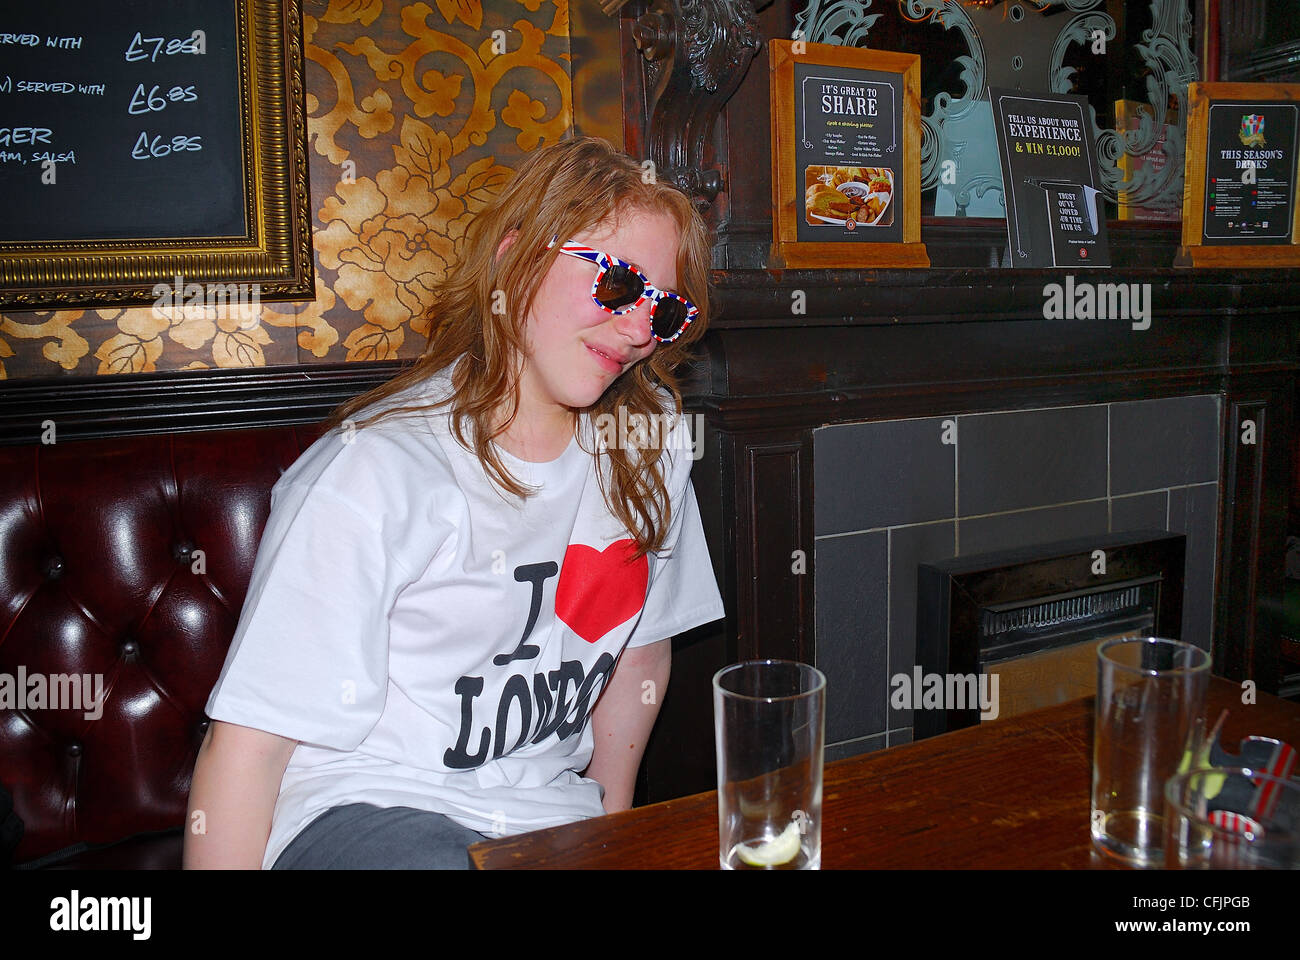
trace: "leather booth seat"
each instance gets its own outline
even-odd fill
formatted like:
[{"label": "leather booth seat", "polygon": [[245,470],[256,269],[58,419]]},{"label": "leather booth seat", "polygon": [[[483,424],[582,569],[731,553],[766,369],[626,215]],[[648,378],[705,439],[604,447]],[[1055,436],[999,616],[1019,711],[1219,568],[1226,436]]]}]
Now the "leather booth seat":
[{"label": "leather booth seat", "polygon": [[[11,859],[15,865],[73,868],[178,868],[194,761],[208,724],[203,708],[225,658],[240,614],[275,481],[319,435],[317,427],[213,431],[0,448],[0,785],[12,797],[13,813],[1,826],[13,835],[16,815],[23,832]],[[89,703],[100,682],[102,704]],[[88,681],[80,692],[71,674]],[[50,691],[42,704],[37,689]]]}]

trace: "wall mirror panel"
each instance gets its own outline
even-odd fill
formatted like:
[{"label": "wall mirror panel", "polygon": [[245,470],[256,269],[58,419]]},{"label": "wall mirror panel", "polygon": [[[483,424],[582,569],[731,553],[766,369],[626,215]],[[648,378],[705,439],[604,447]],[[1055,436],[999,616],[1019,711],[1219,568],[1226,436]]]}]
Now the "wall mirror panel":
[{"label": "wall mirror panel", "polygon": [[1109,216],[1137,220],[1178,220],[1181,203],[1187,85],[1201,76],[1194,43],[1194,0],[809,0],[796,7],[795,25],[810,41],[922,53],[922,214],[945,217],[1005,217],[1001,178],[987,88],[993,86],[1083,94],[1090,102]]}]

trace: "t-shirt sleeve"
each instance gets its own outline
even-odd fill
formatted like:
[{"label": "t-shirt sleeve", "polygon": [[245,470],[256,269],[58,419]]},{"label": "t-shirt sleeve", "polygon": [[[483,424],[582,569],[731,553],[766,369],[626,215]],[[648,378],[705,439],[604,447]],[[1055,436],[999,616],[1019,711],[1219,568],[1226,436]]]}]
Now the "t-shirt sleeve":
[{"label": "t-shirt sleeve", "polygon": [[271,510],[258,550],[243,610],[224,666],[206,705],[211,718],[334,749],[351,750],[361,743],[383,713],[388,681],[389,614],[400,591],[414,579],[385,547],[383,528],[347,499],[326,487],[280,483],[273,489]]},{"label": "t-shirt sleeve", "polygon": [[667,446],[672,458],[668,481],[671,496],[672,512],[668,535],[660,552],[651,555],[651,578],[642,615],[628,642],[628,646],[640,646],[659,641],[724,616],[724,608],[710,559],[697,503],[690,477],[692,444],[686,422],[683,417],[671,432]]}]

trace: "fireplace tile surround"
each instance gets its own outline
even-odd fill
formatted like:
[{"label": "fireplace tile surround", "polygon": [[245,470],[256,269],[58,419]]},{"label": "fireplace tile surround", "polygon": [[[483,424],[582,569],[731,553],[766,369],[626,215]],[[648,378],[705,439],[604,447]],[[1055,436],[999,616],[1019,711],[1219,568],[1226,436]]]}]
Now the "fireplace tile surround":
[{"label": "fireplace tile surround", "polygon": [[828,678],[826,736],[828,761],[911,741],[912,711],[889,708],[889,677],[914,667],[917,563],[1115,532],[1154,528],[1188,536],[1183,638],[1208,648],[1213,634],[1213,592],[1219,497],[1222,402],[1215,395],[828,425],[813,431],[814,597],[818,664]]}]

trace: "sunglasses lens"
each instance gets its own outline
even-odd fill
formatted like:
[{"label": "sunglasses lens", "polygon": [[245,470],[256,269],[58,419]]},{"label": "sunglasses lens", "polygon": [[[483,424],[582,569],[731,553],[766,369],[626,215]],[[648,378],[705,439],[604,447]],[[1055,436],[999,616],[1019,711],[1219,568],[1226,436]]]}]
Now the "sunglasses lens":
[{"label": "sunglasses lens", "polygon": [[655,336],[664,339],[668,339],[677,333],[688,316],[688,307],[683,301],[670,297],[663,297],[655,307],[652,317],[652,330]]},{"label": "sunglasses lens", "polygon": [[604,273],[595,292],[596,298],[607,308],[617,310],[636,302],[641,296],[644,290],[644,285],[638,275],[622,265],[614,265]]}]

